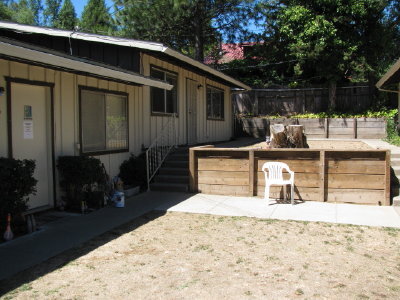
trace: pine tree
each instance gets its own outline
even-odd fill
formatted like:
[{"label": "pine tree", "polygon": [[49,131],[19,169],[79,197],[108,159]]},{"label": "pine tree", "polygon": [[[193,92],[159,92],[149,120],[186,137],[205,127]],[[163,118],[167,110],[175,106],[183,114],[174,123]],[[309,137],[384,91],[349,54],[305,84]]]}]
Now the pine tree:
[{"label": "pine tree", "polygon": [[30,4],[30,1],[26,0],[21,0],[18,2],[13,2],[10,4],[11,14],[12,20],[18,23],[32,25],[40,25],[36,23],[37,19],[33,10]]},{"label": "pine tree", "polygon": [[56,27],[62,29],[70,30],[74,30],[77,23],[77,19],[75,9],[71,1],[72,0],[64,0],[63,6],[62,6],[60,10],[58,19],[56,23]]},{"label": "pine tree", "polygon": [[104,0],[89,0],[87,4],[84,8],[81,18],[79,26],[80,26],[80,30],[93,33],[107,34],[111,34],[113,28],[112,23],[112,18],[106,5]]},{"label": "pine tree", "polygon": [[7,5],[6,1],[2,0],[0,0],[0,20],[11,20],[11,12],[8,6]]},{"label": "pine tree", "polygon": [[62,0],[47,0],[45,1],[46,7],[43,14],[44,16],[44,24],[48,26],[55,27],[57,22],[58,17],[60,10]]},{"label": "pine tree", "polygon": [[199,61],[203,60],[205,50],[211,46],[219,42],[222,36],[225,40],[236,41],[245,33],[248,13],[254,2],[250,0],[144,0],[140,1],[130,0],[114,0],[117,20],[123,35],[139,39],[147,39],[161,42],[192,56]]}]

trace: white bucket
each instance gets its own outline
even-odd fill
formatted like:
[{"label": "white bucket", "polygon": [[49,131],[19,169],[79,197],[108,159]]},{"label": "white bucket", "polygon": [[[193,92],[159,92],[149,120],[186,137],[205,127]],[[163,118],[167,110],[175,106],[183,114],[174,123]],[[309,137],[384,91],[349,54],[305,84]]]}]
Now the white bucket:
[{"label": "white bucket", "polygon": [[113,196],[112,200],[115,204],[115,207],[124,207],[125,205],[125,197],[124,193],[120,191],[116,191]]}]

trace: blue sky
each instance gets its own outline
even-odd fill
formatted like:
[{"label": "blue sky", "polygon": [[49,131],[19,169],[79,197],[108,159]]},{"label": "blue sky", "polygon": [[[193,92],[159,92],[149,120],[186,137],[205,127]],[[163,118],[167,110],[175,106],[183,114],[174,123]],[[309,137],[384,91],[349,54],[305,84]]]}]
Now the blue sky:
[{"label": "blue sky", "polygon": [[[74,6],[78,17],[80,17],[81,14],[85,5],[87,4],[88,0],[71,0]],[[113,6],[114,2],[111,0],[105,0],[107,7],[110,7],[110,12],[113,12]]]}]

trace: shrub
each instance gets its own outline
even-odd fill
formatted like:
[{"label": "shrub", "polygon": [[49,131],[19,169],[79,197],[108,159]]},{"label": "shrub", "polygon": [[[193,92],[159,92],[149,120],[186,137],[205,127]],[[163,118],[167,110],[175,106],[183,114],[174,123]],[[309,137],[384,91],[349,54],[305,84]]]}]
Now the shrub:
[{"label": "shrub", "polygon": [[391,144],[398,146],[400,146],[400,137],[398,132],[396,118],[391,118],[387,120],[387,138],[384,140]]},{"label": "shrub", "polygon": [[103,202],[103,197],[104,195],[102,191],[105,183],[105,177],[103,168],[100,160],[92,157],[82,156],[62,156],[64,157],[59,157],[57,166],[60,172],[61,178],[60,185],[64,190],[66,195],[65,199],[67,209],[77,210],[81,210],[82,201],[86,201],[89,208],[99,208]]},{"label": "shrub", "polygon": [[139,186],[144,187],[147,183],[146,162],[144,153],[140,154],[142,155],[136,156],[131,153],[131,156],[121,164],[120,169],[119,177],[121,178],[125,185],[135,186]]},{"label": "shrub", "polygon": [[26,211],[29,198],[28,196],[36,193],[36,187],[37,181],[33,176],[35,168],[35,161],[31,160],[20,160],[9,158],[4,158],[0,157],[0,232],[3,233],[6,226],[6,217],[9,212],[12,217],[12,224],[15,230],[16,223],[21,221],[22,213]]}]

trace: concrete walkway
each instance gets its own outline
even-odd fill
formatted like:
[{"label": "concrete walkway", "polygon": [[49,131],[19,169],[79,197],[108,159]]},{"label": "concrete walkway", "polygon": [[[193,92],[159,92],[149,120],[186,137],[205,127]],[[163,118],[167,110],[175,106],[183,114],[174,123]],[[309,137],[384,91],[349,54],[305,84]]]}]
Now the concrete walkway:
[{"label": "concrete walkway", "polygon": [[310,201],[308,202],[300,202],[294,205],[272,201],[269,206],[262,198],[250,197],[240,197],[222,196],[202,194],[196,194],[177,204],[167,203],[156,208],[158,210],[208,214],[228,216],[242,216],[285,220],[316,221],[344,224],[391,227],[400,228],[400,215],[396,213],[395,208],[388,206],[374,206],[347,204],[326,203]]}]

